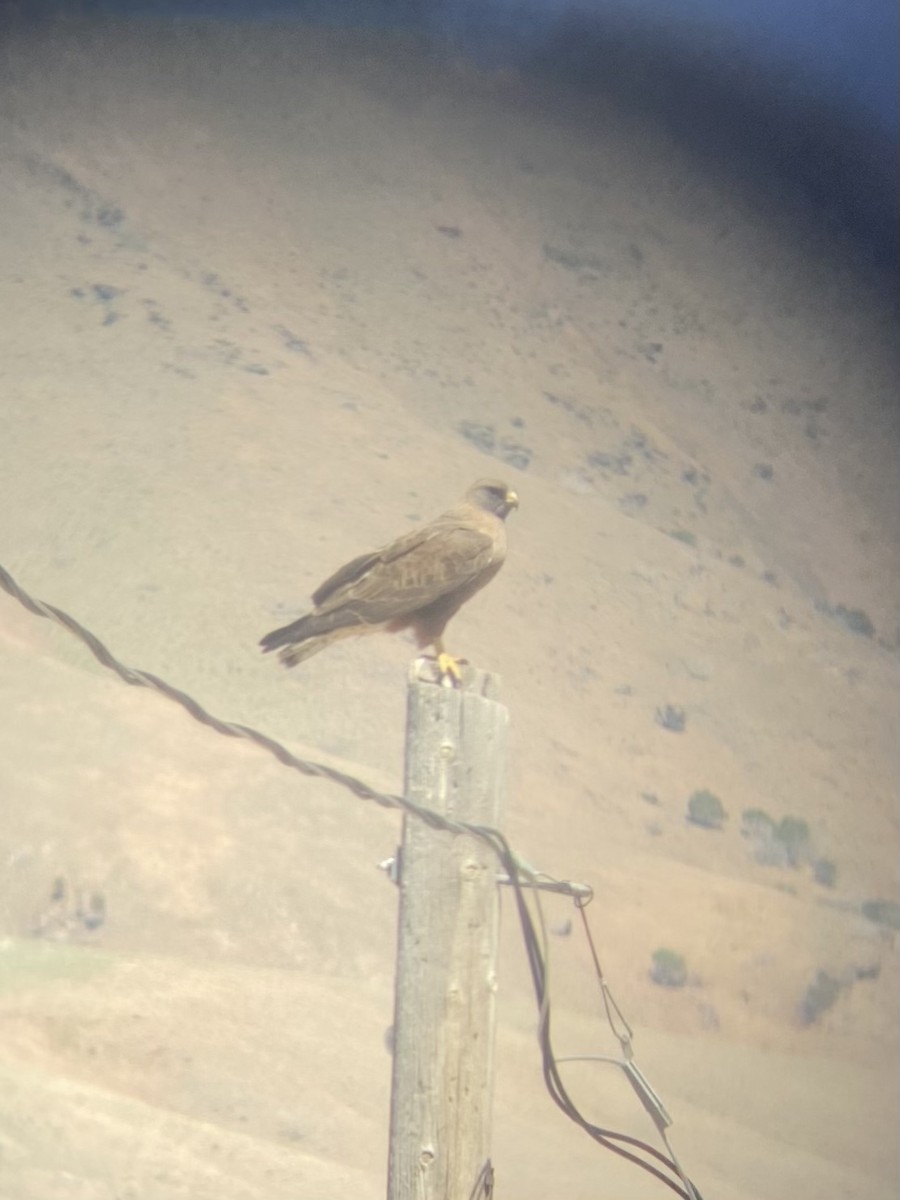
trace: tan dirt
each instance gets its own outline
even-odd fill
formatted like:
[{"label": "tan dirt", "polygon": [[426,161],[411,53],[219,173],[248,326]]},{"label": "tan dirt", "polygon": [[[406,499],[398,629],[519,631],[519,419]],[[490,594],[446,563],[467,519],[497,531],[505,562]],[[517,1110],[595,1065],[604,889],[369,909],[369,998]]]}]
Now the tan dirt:
[{"label": "tan dirt", "polygon": [[[502,475],[520,492],[504,572],[450,624],[448,648],[501,675],[512,727],[507,835],[535,867],[594,886],[591,914],[605,971],[636,1032],[637,1059],[674,1116],[673,1143],[707,1200],[880,1200],[897,1192],[897,932],[862,915],[865,900],[898,901],[897,734],[898,557],[896,356],[889,313],[846,248],[758,181],[726,178],[611,104],[574,111],[517,76],[443,64],[398,37],[240,26],[65,25],[8,40],[0,107],[3,335],[0,458],[3,565],[33,594],[74,614],[127,663],[159,675],[209,707],[393,792],[401,788],[407,643],[393,637],[344,643],[288,674],[257,652],[258,637],[302,611],[313,588],[344,560],[443,510],[477,476]],[[3,1200],[360,1199],[384,1195],[396,895],[375,865],[395,851],[399,819],[331,786],[293,776],[259,751],[200,727],[162,697],[117,682],[69,635],[0,594],[0,1030],[0,1196]],[[556,1110],[543,1089],[532,999],[510,906],[505,905],[493,1143],[498,1197],[659,1197],[661,1185],[597,1148]],[[568,901],[547,900],[559,1054],[613,1053],[583,941]],[[813,857],[835,863],[834,887],[815,882],[812,868],[757,863],[740,815],[752,807],[808,822]],[[582,1063],[564,1069],[591,1120],[650,1139],[654,1131],[615,1067]],[[685,956],[689,980],[678,990],[650,982],[651,954],[664,946]],[[705,788],[720,796],[728,817],[720,831],[686,821],[688,797]],[[840,981],[836,1003],[804,1026],[800,1005],[820,970]],[[655,719],[669,705],[685,713],[682,733]]]}]

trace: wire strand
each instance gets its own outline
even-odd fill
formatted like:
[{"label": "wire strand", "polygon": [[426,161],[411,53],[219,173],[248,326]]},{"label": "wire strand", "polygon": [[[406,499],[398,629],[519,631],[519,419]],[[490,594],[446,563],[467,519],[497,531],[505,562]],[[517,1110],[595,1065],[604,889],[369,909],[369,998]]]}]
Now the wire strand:
[{"label": "wire strand", "polygon": [[[490,846],[502,866],[513,892],[538,1010],[538,1034],[544,1080],[552,1099],[565,1115],[601,1145],[653,1175],[684,1200],[703,1200],[698,1191],[683,1173],[673,1153],[670,1157],[638,1138],[595,1125],[585,1118],[569,1095],[561,1077],[551,1038],[551,1006],[547,975],[547,936],[537,891],[533,893],[538,913],[539,936],[525,896],[527,884],[552,884],[552,891],[571,896],[580,911],[611,1028],[623,1045],[630,1048],[631,1030],[608,991],[584,911],[593,891],[584,885],[555,880],[528,867],[513,851],[504,835],[497,829],[454,820],[419,805],[405,797],[378,791],[351,775],[322,763],[301,759],[277,741],[245,725],[222,720],[209,712],[189,695],[151,673],[123,665],[97,637],[66,612],[29,595],[0,564],[0,586],[34,615],[56,621],[85,645],[96,659],[130,685],[153,689],[179,705],[195,719],[227,737],[252,741],[287,767],[309,777],[325,779],[352,792],[357,798],[409,814],[434,829],[476,837]],[[625,1042],[617,1031],[611,1012],[616,1012],[628,1034]],[[667,1176],[660,1167],[664,1167],[676,1177]],[[641,1157],[638,1151],[656,1161]]]}]

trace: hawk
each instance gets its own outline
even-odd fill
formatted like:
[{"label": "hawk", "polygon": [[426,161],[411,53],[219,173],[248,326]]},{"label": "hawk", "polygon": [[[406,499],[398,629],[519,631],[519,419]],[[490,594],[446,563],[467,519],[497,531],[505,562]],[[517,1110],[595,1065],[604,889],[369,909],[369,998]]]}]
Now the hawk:
[{"label": "hawk", "polygon": [[266,635],[260,642],[264,652],[279,650],[279,658],[286,667],[294,666],[340,639],[381,631],[394,632],[411,629],[420,649],[434,647],[441,682],[459,683],[461,661],[446,653],[442,639],[446,625],[459,608],[494,577],[502,565],[506,554],[505,518],[518,504],[517,493],[500,480],[484,479],[473,484],[459,503],[429,523],[410,531],[384,547],[353,559],[334,573],[312,595],[313,610],[297,620]]}]

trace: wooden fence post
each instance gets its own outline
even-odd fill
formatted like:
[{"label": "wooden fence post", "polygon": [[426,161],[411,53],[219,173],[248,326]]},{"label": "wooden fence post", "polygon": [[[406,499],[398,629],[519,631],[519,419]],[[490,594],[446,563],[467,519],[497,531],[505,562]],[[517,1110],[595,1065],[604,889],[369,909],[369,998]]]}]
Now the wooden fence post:
[{"label": "wooden fence post", "polygon": [[[416,818],[404,817],[400,864],[400,897],[394,1019],[394,1048],[387,1200],[480,1200],[491,1195],[490,1143],[498,917],[497,858],[484,843],[472,837],[433,830]],[[505,785],[507,710],[496,701],[497,677],[466,668],[461,688],[445,688],[432,682],[433,665],[416,660],[411,667],[408,686],[405,794],[410,800],[449,817],[475,824],[498,826]]]}]

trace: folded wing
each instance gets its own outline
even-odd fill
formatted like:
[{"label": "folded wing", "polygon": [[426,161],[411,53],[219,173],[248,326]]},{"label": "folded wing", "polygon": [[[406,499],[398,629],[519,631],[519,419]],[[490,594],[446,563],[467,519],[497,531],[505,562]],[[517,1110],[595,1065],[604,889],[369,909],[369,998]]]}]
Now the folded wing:
[{"label": "folded wing", "polygon": [[506,542],[450,512],[422,528],[414,530],[379,550],[359,557],[344,565],[319,587],[313,595],[314,611],[294,622],[265,636],[261,643],[265,651],[321,638],[301,656],[307,657],[337,637],[389,626],[395,630],[413,622],[418,614],[437,605],[451,613],[493,576],[502,564]]}]

